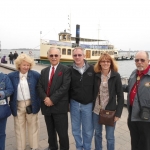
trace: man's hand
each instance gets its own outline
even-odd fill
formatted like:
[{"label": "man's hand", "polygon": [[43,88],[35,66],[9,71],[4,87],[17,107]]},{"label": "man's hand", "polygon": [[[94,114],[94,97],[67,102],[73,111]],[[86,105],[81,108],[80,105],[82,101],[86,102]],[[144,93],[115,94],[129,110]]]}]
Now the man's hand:
[{"label": "man's hand", "polygon": [[54,105],[52,101],[51,101],[49,97],[46,97],[44,100],[44,104],[49,107]]}]

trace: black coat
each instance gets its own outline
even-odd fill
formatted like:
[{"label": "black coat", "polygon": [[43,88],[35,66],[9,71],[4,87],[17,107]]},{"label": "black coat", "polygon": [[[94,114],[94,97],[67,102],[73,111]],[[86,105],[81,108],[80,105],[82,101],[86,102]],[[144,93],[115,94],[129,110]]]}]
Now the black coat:
[{"label": "black coat", "polygon": [[[108,82],[109,99],[109,100],[108,104],[107,104],[105,109],[108,110],[116,110],[116,112],[115,116],[117,117],[121,117],[122,112],[124,103],[124,98],[122,86],[121,78],[119,73],[112,71],[111,70],[111,74],[109,79]],[[100,83],[101,85],[101,73],[96,73],[95,77],[94,94],[94,103],[93,107],[94,109],[96,99],[98,94]]]},{"label": "black coat", "polygon": [[70,68],[61,64],[59,64],[56,69],[55,72],[51,86],[50,91],[50,98],[52,101],[54,105],[49,107],[45,105],[43,100],[47,97],[46,93],[49,79],[49,75],[50,67],[48,67],[42,70],[38,85],[38,89],[39,95],[42,101],[41,106],[41,110],[43,115],[49,115],[52,113],[65,113],[68,111],[69,101],[69,96],[68,92],[70,85],[71,76],[70,75]]}]

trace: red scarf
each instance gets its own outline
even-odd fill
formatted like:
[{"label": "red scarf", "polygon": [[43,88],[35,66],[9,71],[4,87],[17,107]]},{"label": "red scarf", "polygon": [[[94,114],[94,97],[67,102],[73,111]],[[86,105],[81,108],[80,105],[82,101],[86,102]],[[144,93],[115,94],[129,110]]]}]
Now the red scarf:
[{"label": "red scarf", "polygon": [[132,88],[131,92],[130,93],[130,104],[132,107],[134,100],[135,96],[137,92],[137,88],[136,84],[138,84],[139,86],[140,82],[140,81],[143,76],[143,75],[147,74],[148,70],[149,72],[150,66],[148,66],[145,70],[141,71],[138,71],[137,69],[137,78],[135,83],[133,87]]}]

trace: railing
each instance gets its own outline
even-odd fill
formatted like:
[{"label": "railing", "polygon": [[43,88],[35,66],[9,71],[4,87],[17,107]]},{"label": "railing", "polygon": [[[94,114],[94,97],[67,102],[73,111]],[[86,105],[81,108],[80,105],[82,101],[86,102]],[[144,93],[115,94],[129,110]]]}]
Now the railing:
[{"label": "railing", "polygon": [[[121,78],[122,84],[128,84],[128,77],[122,76]],[[124,92],[124,103],[126,106],[127,102],[127,94],[128,93]]]}]

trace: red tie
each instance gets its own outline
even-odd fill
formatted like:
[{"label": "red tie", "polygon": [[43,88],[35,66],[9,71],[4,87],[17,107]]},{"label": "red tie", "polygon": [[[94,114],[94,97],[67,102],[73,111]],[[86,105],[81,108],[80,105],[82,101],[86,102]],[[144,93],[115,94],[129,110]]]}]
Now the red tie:
[{"label": "red tie", "polygon": [[51,73],[50,78],[47,89],[47,96],[49,96],[50,92],[50,86],[51,86],[54,74],[54,72],[55,68],[53,66],[52,69]]}]

